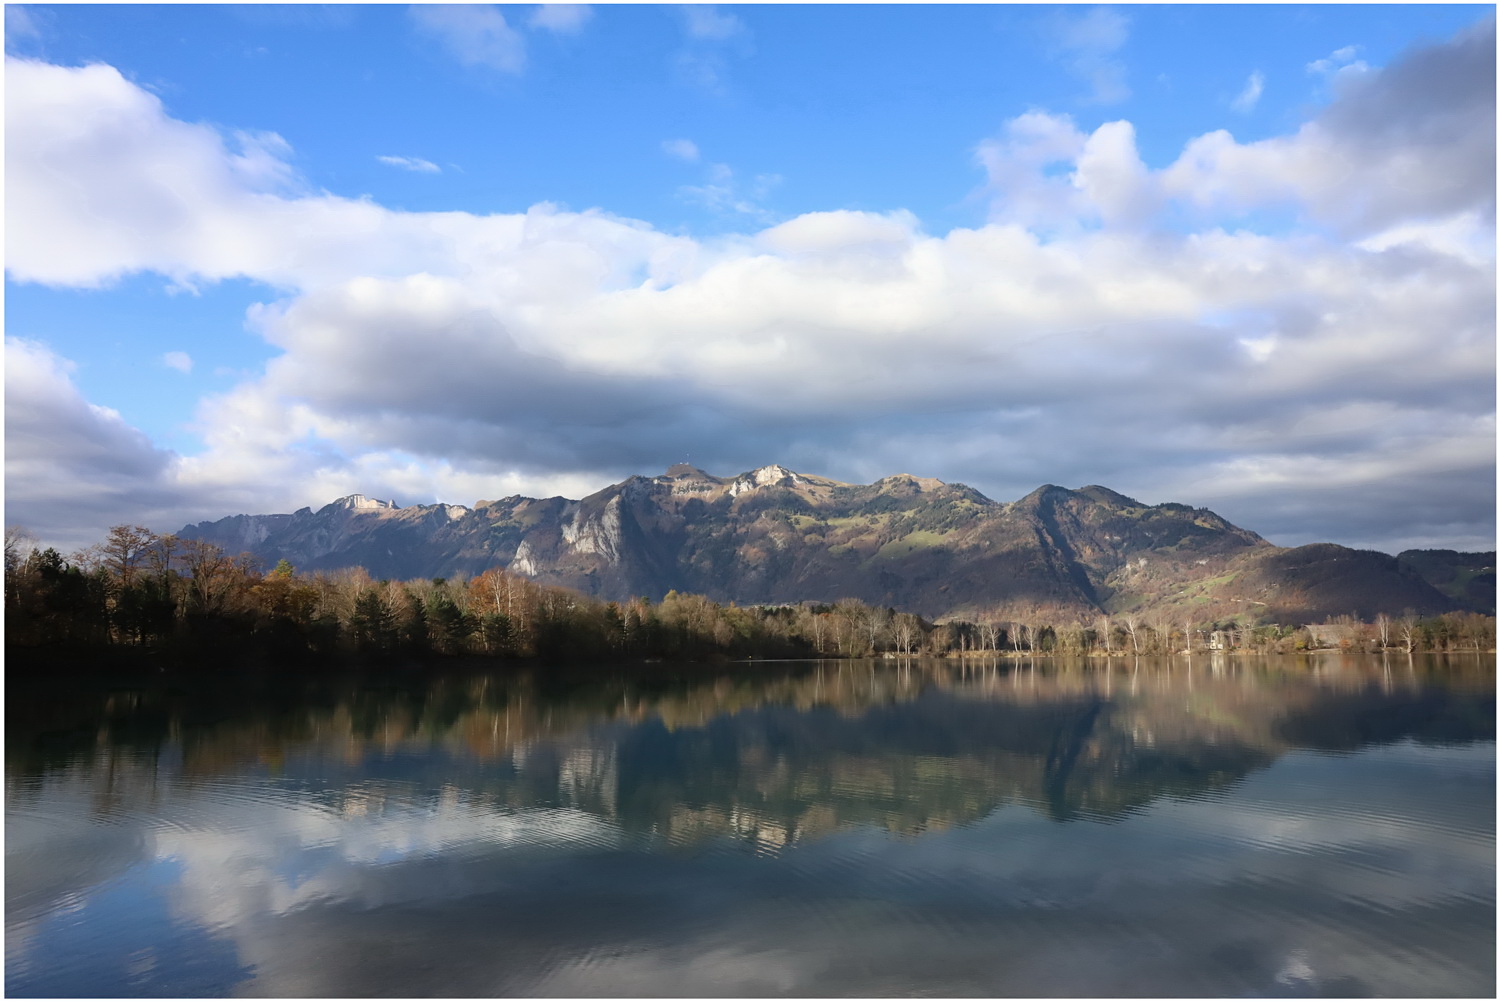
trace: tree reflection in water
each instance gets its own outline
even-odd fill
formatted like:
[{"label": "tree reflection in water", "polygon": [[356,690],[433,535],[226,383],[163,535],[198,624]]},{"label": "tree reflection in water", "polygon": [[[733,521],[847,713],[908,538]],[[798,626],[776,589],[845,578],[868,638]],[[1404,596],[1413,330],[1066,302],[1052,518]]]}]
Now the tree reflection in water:
[{"label": "tree reflection in water", "polygon": [[1217,655],[1174,659],[833,661],[722,667],[667,667],[642,678],[639,666],[340,684],[309,683],[253,699],[208,688],[174,692],[126,692],[55,703],[41,716],[13,715],[8,729],[7,792],[23,801],[48,769],[87,761],[98,813],[141,804],[160,783],[194,785],[252,772],[318,778],[346,810],[369,812],[381,780],[463,793],[501,810],[558,805],[591,812],[630,831],[660,834],[676,842],[729,833],[769,847],[861,824],[909,834],[966,823],[1014,801],[1058,819],[1119,817],[1162,797],[1197,797],[1223,789],[1293,748],[1346,750],[1402,738],[1446,742],[1494,738],[1492,657],[1323,655],[1301,659]]},{"label": "tree reflection in water", "polygon": [[262,681],[239,689],[181,683],[142,691],[11,693],[7,739],[7,992],[17,996],[976,995],[1493,995],[1494,657],[1253,659],[1240,656],[1168,660],[849,661],[718,666],[598,666],[565,673]]}]

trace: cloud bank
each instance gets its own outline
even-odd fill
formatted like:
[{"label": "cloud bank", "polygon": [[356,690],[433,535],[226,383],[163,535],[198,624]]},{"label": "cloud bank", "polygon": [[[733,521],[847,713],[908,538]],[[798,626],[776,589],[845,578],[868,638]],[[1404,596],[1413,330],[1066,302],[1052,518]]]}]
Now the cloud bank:
[{"label": "cloud bank", "polygon": [[[65,361],[35,342],[7,341],[7,520],[69,546],[96,540],[111,522],[144,521],[159,529],[239,511],[287,511],[356,490],[409,502],[587,491],[682,460],[726,474],[769,463],[860,481],[904,470],[967,482],[1004,501],[1044,483],[1103,483],[1146,500],[1204,504],[1284,545],[1324,539],[1391,550],[1426,544],[1488,550],[1494,541],[1494,26],[1492,22],[1385,67],[1338,80],[1333,102],[1291,134],[1243,144],[1223,130],[1195,138],[1166,166],[1144,164],[1128,120],[1083,131],[1066,117],[1031,111],[976,147],[989,220],[937,235],[908,212],[818,211],[725,237],[697,240],[599,210],[570,212],[542,203],[523,213],[407,212],[311,189],[291,167],[285,141],[184,122],[113,68],[7,59],[7,270],[13,281],[92,289],[144,271],[191,283],[247,276],[281,291],[248,311],[251,328],[281,352],[257,377],[200,404],[201,455],[171,455],[77,393]],[[1102,21],[1079,38],[1106,54],[1118,32]],[[503,18],[481,35],[487,52],[503,40]]]}]

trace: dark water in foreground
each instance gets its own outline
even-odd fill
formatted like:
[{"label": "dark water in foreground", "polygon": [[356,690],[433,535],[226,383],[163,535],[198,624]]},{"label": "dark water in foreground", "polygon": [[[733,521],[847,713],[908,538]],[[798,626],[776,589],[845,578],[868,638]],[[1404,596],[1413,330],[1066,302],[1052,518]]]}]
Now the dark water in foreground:
[{"label": "dark water in foreground", "polygon": [[115,694],[21,710],[9,694],[6,775],[6,992],[13,996],[881,996],[1359,996],[1493,996],[1495,992],[1495,658],[1331,657],[1308,659],[1195,658],[1102,664],[784,663],[714,669],[596,670],[566,684],[550,674],[309,685],[305,692]]}]

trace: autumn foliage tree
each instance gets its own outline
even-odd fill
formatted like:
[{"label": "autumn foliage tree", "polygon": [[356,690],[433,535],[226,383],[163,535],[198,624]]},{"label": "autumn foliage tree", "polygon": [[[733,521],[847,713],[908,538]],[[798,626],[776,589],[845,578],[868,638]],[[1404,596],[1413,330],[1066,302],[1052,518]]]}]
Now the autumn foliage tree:
[{"label": "autumn foliage tree", "polygon": [[[1129,611],[1088,624],[1054,616],[1037,607],[990,611],[975,621],[926,622],[918,616],[853,600],[743,607],[673,590],[654,603],[648,596],[609,602],[541,583],[496,567],[468,580],[375,581],[361,568],[303,574],[285,560],[265,572],[249,554],[233,556],[209,542],[154,535],[142,525],[113,526],[102,542],[65,557],[53,549],[40,550],[23,530],[6,531],[5,590],[7,641],[13,646],[115,646],[297,662],[304,657],[478,657],[538,659],[818,657],[909,657],[920,654],[969,658],[1173,654],[1213,639],[1221,647],[1277,651],[1308,643],[1305,629],[1237,622],[1197,623]],[[1487,651],[1495,647],[1495,619],[1473,613],[1454,613],[1434,618],[1387,617],[1350,635],[1352,645],[1375,649]]]}]

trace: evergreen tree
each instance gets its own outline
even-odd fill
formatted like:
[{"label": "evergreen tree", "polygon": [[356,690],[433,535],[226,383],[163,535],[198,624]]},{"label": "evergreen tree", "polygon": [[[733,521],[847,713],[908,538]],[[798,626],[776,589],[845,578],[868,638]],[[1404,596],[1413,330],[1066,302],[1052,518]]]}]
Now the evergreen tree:
[{"label": "evergreen tree", "polygon": [[367,652],[391,650],[395,645],[396,633],[394,616],[389,606],[376,589],[366,589],[357,598],[351,623],[355,645],[358,650]]}]

